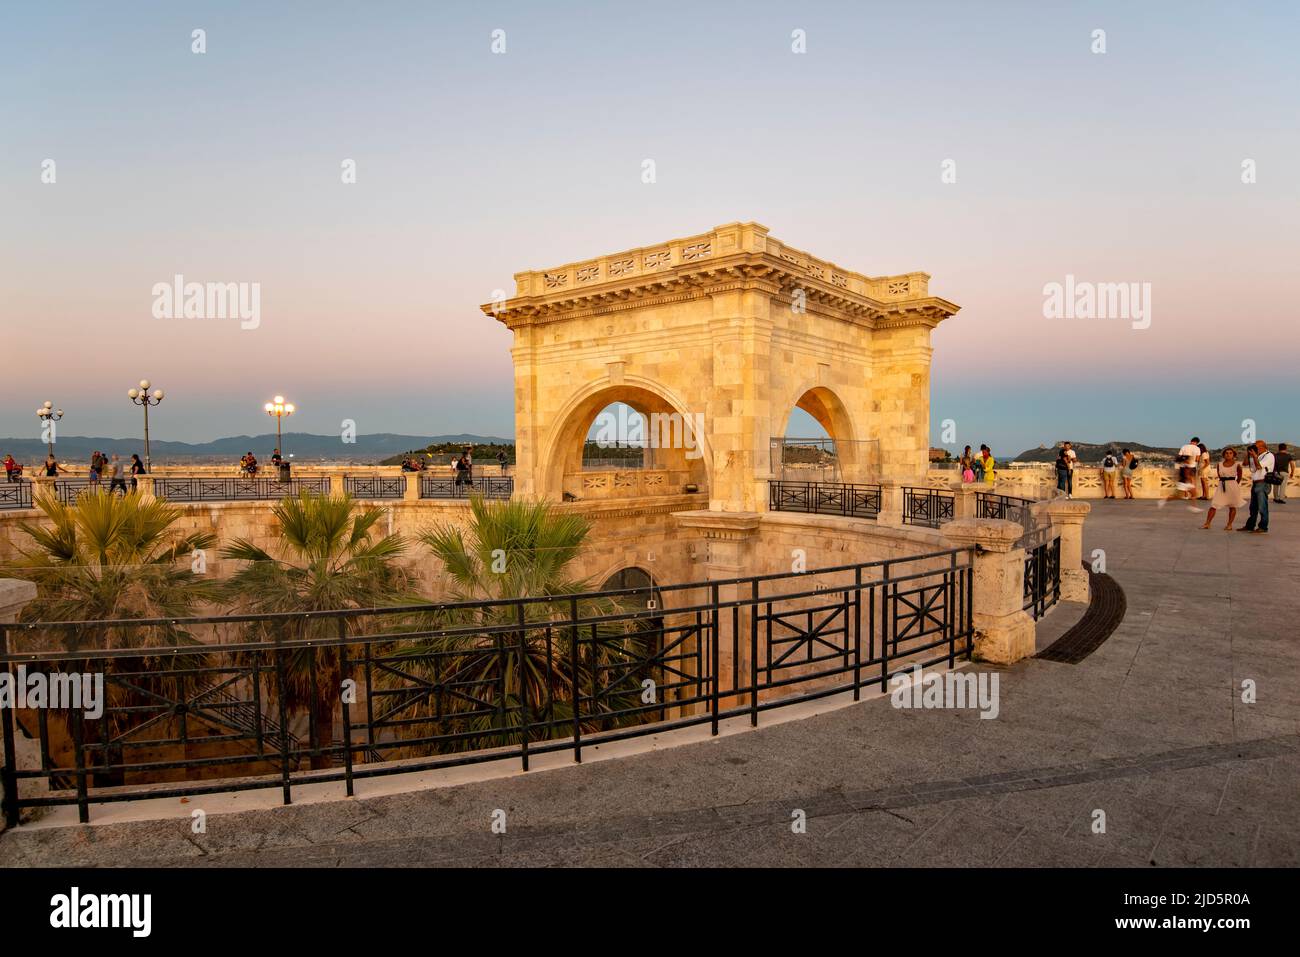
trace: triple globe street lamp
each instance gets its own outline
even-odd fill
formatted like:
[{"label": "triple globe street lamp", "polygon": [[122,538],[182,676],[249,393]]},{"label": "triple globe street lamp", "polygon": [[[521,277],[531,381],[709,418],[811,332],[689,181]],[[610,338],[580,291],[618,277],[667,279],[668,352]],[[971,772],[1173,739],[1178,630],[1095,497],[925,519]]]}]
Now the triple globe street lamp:
[{"label": "triple globe street lamp", "polygon": [[151,405],[157,406],[166,397],[164,392],[161,388],[153,390],[152,395],[149,391],[151,384],[146,378],[139,382],[139,389],[133,388],[128,391],[128,396],[134,403],[143,407],[144,413],[145,469],[146,474],[151,472],[151,466],[148,410]]},{"label": "triple globe street lamp", "polygon": [[273,400],[264,406],[266,413],[276,419],[277,427],[277,437],[276,448],[283,455],[281,440],[281,422],[283,418],[294,413],[296,407],[291,403],[287,403],[282,395],[276,395]]},{"label": "triple globe street lamp", "polygon": [[54,451],[55,428],[53,424],[61,419],[64,414],[62,409],[54,409],[52,401],[45,401],[42,406],[37,409],[36,413],[43,423],[43,431],[46,436],[49,454],[53,457]]}]

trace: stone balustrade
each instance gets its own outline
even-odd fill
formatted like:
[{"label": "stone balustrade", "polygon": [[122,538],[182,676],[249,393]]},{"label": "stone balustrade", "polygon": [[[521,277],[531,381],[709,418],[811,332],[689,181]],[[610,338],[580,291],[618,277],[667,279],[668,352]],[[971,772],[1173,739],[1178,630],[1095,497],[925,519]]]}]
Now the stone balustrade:
[{"label": "stone balustrade", "polygon": [[[1055,496],[1057,487],[1054,466],[1035,465],[998,468],[994,485],[980,482],[972,483],[976,490],[1033,499],[1044,499]],[[1135,498],[1148,500],[1166,498],[1177,492],[1178,470],[1171,466],[1141,466],[1134,472],[1133,491]],[[1077,499],[1102,499],[1105,493],[1100,466],[1080,465],[1075,468],[1073,497]],[[963,486],[955,469],[931,469],[927,475],[927,483],[938,488],[957,488]],[[1300,497],[1300,471],[1288,483],[1289,497]],[[1117,474],[1116,483],[1116,497],[1123,497],[1122,483]],[[1249,480],[1242,484],[1248,490]]]}]

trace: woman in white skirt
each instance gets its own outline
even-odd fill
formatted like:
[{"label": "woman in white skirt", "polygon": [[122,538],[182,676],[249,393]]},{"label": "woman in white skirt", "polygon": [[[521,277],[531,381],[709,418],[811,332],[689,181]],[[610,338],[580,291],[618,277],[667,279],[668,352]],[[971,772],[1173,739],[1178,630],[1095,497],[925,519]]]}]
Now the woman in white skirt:
[{"label": "woman in white skirt", "polygon": [[1243,504],[1243,495],[1241,482],[1242,470],[1234,448],[1229,447],[1224,450],[1222,459],[1217,468],[1217,489],[1213,497],[1206,520],[1200,528],[1209,529],[1217,510],[1221,508],[1228,508],[1228,519],[1224,530],[1232,530],[1238,508]]}]

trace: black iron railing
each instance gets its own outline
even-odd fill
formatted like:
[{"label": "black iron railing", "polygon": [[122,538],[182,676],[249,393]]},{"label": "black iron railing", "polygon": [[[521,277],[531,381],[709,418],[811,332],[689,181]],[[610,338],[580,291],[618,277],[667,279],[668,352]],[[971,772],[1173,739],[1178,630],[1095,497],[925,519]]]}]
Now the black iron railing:
[{"label": "black iron railing", "polygon": [[938,489],[903,486],[902,519],[903,524],[918,525],[936,529],[942,524],[952,520],[955,513],[955,494]]},{"label": "black iron railing", "polygon": [[174,502],[241,501],[248,500],[272,500],[295,495],[305,491],[326,495],[330,490],[330,480],[328,476],[293,478],[283,483],[274,478],[210,477],[154,477],[153,484],[155,496]]},{"label": "black iron railing", "polygon": [[[584,747],[704,723],[716,734],[723,719],[747,715],[756,726],[760,711],[878,685],[914,666],[952,665],[973,643],[971,551],[949,550],[919,556],[804,572],[655,587],[651,603],[642,587],[563,597],[313,613],[117,622],[0,624],[0,668],[102,674],[107,704],[102,712],[0,709],[8,763],[3,772],[5,815],[13,823],[24,806],[76,805],[84,822],[95,803],[279,787],[287,804],[295,784],[342,781],[351,795],[354,779],[515,757],[526,771],[537,753],[567,751],[581,761]],[[18,727],[40,743],[31,764],[17,765],[13,746]],[[49,781],[49,792],[40,795],[20,786],[32,778]],[[297,737],[283,732],[295,722],[307,730]]]},{"label": "black iron railing", "polygon": [[5,482],[0,485],[0,509],[25,509],[33,507],[32,490],[32,482],[22,480],[14,482]]},{"label": "black iron railing", "polygon": [[1061,577],[1060,554],[1060,536],[1050,537],[1050,528],[1039,536],[1040,541],[1029,545],[1026,549],[1024,564],[1024,610],[1029,611],[1036,621],[1059,600]]},{"label": "black iron railing", "polygon": [[882,500],[882,490],[880,485],[867,485],[809,482],[793,482],[770,480],[769,485],[769,510],[838,515],[874,519],[880,514]]},{"label": "black iron railing", "polygon": [[452,476],[436,476],[422,475],[420,481],[420,499],[450,499],[465,498],[477,494],[489,499],[508,499],[513,495],[514,481],[513,476],[483,476],[464,481],[460,481]]},{"label": "black iron railing", "polygon": [[405,497],[406,479],[405,474],[396,476],[358,476],[348,475],[344,477],[345,490],[355,498],[370,499],[401,499]]},{"label": "black iron railing", "polygon": [[1013,495],[1000,495],[990,492],[975,492],[975,518],[984,519],[1001,519],[1005,521],[1014,521],[1022,530],[1019,547],[1029,547],[1031,539],[1040,527],[1034,514],[1034,500],[1026,498],[1018,498]]},{"label": "black iron railing", "polygon": [[64,504],[74,504],[81,494],[94,489],[102,489],[106,490],[110,487],[107,482],[91,483],[89,479],[58,479],[53,482],[54,493],[59,501]]},{"label": "black iron railing", "polygon": [[976,517],[983,518],[1008,520],[1020,524],[1028,530],[1033,526],[1032,506],[1034,502],[1028,499],[985,492],[976,492]]}]

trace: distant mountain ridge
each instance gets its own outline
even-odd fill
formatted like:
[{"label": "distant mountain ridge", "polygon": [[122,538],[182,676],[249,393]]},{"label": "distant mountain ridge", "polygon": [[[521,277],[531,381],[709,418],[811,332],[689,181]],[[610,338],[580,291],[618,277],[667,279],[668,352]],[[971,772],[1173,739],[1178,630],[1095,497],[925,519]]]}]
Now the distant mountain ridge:
[{"label": "distant mountain ridge", "polygon": [[[1174,461],[1181,447],[1159,447],[1131,441],[1117,441],[1105,443],[1072,442],[1072,446],[1077,453],[1079,461],[1086,464],[1099,464],[1111,449],[1119,452],[1127,448],[1140,459],[1157,459]],[[1054,463],[1056,459],[1060,443],[1050,446],[1043,446],[1025,451],[1011,461]],[[1217,455],[1221,448],[1206,443],[1213,455]],[[1269,442],[1270,448],[1276,449],[1276,442]],[[1240,450],[1245,443],[1238,443],[1236,447]]]},{"label": "distant mountain ridge", "polygon": [[[442,442],[470,444],[510,444],[512,440],[466,433],[430,437],[389,433],[357,435],[355,443],[344,443],[339,435],[322,435],[286,431],[282,437],[284,453],[290,453],[298,460],[323,459],[331,461],[378,459]],[[252,451],[260,458],[268,458],[276,444],[276,434],[267,433],[255,436],[243,435],[226,437],[203,443],[150,440],[151,456],[155,464],[206,459],[226,459],[237,461],[245,452]],[[88,458],[96,450],[128,456],[136,451],[143,456],[145,442],[139,437],[118,438],[59,435],[54,448],[62,461],[77,461]],[[0,456],[11,454],[21,461],[33,464],[44,460],[48,448],[39,438],[0,438]]]},{"label": "distant mountain ridge", "polygon": [[[1102,443],[1072,442],[1072,446],[1078,456],[1079,461],[1085,463],[1099,463],[1110,450],[1120,451],[1127,448],[1140,458],[1154,456],[1173,459],[1177,454],[1178,448],[1156,447],[1133,441],[1117,442]],[[1025,451],[1014,457],[1013,461],[1054,463],[1061,443],[1050,446],[1043,446]]]}]

